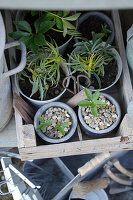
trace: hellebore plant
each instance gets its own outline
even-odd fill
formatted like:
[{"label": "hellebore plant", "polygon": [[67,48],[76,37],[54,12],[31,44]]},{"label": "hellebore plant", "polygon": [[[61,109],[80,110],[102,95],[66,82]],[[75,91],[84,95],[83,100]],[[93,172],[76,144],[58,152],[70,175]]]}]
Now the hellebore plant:
[{"label": "hellebore plant", "polygon": [[86,95],[88,99],[89,100],[82,100],[77,103],[78,106],[83,107],[90,107],[92,115],[96,117],[98,112],[97,109],[97,107],[102,106],[106,106],[106,103],[102,102],[103,101],[98,100],[100,94],[98,89],[94,94],[93,96],[91,92],[89,89],[85,88],[84,90]]},{"label": "hellebore plant", "polygon": [[73,35],[77,36],[81,34],[79,32],[75,30],[75,26],[70,22],[77,20],[80,15],[80,13],[77,13],[73,15],[70,15],[70,11],[52,11],[54,12],[48,11],[32,11],[31,14],[34,18],[35,15],[37,18],[34,22],[32,27],[31,25],[28,21],[24,20],[25,21],[14,21],[14,23],[19,30],[14,32],[9,33],[9,36],[17,40],[20,40],[24,42],[27,48],[33,52],[33,53],[37,53],[39,49],[40,46],[46,45],[46,38],[45,38],[47,31],[49,31],[51,29],[54,31],[60,32],[62,33],[64,37],[68,34],[69,35]]}]

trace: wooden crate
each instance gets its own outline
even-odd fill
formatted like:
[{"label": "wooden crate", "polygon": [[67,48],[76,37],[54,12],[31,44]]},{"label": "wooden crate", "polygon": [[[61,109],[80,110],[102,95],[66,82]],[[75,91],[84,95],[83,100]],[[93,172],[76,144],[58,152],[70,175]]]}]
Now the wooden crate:
[{"label": "wooden crate", "polygon": [[[69,142],[61,144],[40,145],[36,145],[36,140],[33,130],[32,132],[33,138],[26,138],[23,133],[22,129],[24,128],[23,121],[21,117],[17,111],[15,111],[16,128],[18,143],[19,152],[22,160],[28,160],[46,158],[58,157],[83,154],[103,152],[112,151],[117,151],[124,150],[133,149],[133,122],[126,113],[129,102],[133,100],[133,94],[130,77],[127,63],[123,40],[120,20],[118,11],[112,11],[112,18],[114,23],[115,29],[115,36],[116,42],[123,64],[123,72],[119,82],[111,90],[107,91],[118,100],[121,105],[122,111],[122,115],[123,119],[118,132],[107,138],[97,139],[93,139],[83,133],[83,140],[79,142],[79,137],[75,133],[75,138]],[[12,28],[8,17],[8,27]],[[10,57],[14,55],[11,50]],[[30,146],[27,145],[30,144]],[[15,92],[15,87],[14,90]]]}]

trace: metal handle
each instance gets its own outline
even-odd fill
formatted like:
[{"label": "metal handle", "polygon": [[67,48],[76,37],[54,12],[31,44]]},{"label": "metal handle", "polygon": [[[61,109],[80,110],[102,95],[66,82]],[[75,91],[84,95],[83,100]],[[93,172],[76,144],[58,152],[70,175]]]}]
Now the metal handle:
[{"label": "metal handle", "polygon": [[26,65],[26,47],[24,43],[20,41],[14,41],[16,42],[12,42],[5,45],[5,49],[6,49],[16,46],[20,45],[21,51],[21,59],[19,65],[14,69],[8,71],[2,74],[6,77],[8,77],[17,73],[18,73],[23,70]]}]

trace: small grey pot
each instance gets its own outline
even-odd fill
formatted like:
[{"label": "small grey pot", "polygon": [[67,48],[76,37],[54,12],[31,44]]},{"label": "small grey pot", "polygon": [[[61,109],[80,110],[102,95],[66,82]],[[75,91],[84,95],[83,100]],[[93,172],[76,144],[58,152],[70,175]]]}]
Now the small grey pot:
[{"label": "small grey pot", "polygon": [[[78,23],[77,30],[79,30],[80,25],[86,20],[88,19],[88,21],[90,17],[96,17],[100,19],[108,25],[111,31],[111,33],[108,39],[109,39],[109,44],[112,44],[114,40],[114,32],[115,34],[114,26],[112,21],[108,16],[101,12],[89,12],[87,13],[86,13],[79,18]],[[78,40],[75,36],[75,41],[77,44]]]},{"label": "small grey pot", "polygon": [[[35,115],[34,120],[34,126],[37,133],[45,142],[50,143],[61,143],[66,141],[70,139],[74,134],[76,130],[77,126],[77,117],[74,111],[71,107],[64,103],[60,102],[51,102],[53,103],[46,104],[39,109]],[[43,134],[41,130],[37,130],[37,128],[39,124],[39,119],[38,121],[39,116],[40,116],[44,113],[46,113],[44,112],[50,108],[51,107],[57,107],[62,108],[67,110],[71,117],[72,121],[71,129],[70,130],[67,134],[67,135],[63,137],[60,139],[54,139],[47,137],[44,133]]]},{"label": "small grey pot", "polygon": [[85,133],[90,136],[94,138],[100,138],[108,135],[109,134],[116,128],[120,121],[121,117],[121,110],[119,105],[117,101],[112,97],[108,94],[102,93],[99,94],[102,95],[106,97],[112,104],[116,106],[116,113],[118,116],[115,122],[109,127],[103,130],[100,130],[98,131],[90,127],[88,127],[90,126],[86,124],[83,118],[81,111],[81,107],[79,107],[78,111],[78,115],[80,122],[81,128],[83,131]]}]

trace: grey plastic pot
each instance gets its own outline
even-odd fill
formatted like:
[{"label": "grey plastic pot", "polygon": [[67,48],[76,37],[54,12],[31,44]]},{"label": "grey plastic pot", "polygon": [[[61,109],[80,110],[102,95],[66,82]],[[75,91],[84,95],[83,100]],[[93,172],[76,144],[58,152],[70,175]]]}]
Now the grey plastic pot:
[{"label": "grey plastic pot", "polygon": [[[66,141],[70,139],[74,134],[76,130],[77,126],[77,117],[74,111],[71,107],[64,103],[60,102],[51,102],[53,103],[46,104],[39,109],[36,113],[34,119],[34,126],[37,133],[45,142],[50,143],[61,143]],[[43,134],[41,130],[37,130],[37,128],[39,124],[39,122],[38,117],[42,115],[42,114],[46,112],[45,111],[49,109],[51,107],[57,107],[62,108],[67,110],[71,117],[72,121],[71,129],[70,130],[68,134],[60,139],[53,139],[48,137],[44,134]]]},{"label": "grey plastic pot", "polygon": [[81,107],[78,108],[78,115],[81,127],[81,128],[84,132],[85,133],[90,136],[94,138],[98,138],[103,137],[108,135],[116,128],[120,121],[121,117],[121,111],[120,107],[118,103],[113,97],[108,94],[102,93],[99,94],[102,95],[106,97],[112,104],[116,106],[116,112],[118,116],[116,120],[110,127],[103,130],[100,130],[98,131],[88,126],[85,122],[82,115],[81,111]]},{"label": "grey plastic pot", "polygon": [[[10,76],[23,70],[26,64],[26,49],[25,45],[21,42],[16,41],[5,45],[6,37],[5,29],[1,13],[0,14],[0,131],[2,131],[8,123],[12,116],[12,112],[13,108],[12,103],[12,94],[11,89]],[[16,68],[9,71],[8,70],[7,64],[6,61],[4,54],[4,50],[18,45],[20,45],[21,49],[21,59],[20,63]]]},{"label": "grey plastic pot", "polygon": [[[66,89],[63,90],[59,95],[54,98],[47,100],[42,100],[44,101],[38,100],[36,100],[31,98],[27,96],[22,92],[20,88],[18,78],[17,80],[17,75],[15,75],[15,84],[17,88],[21,95],[25,97],[31,104],[38,108],[44,105],[44,104],[52,102],[57,101],[61,98],[64,93],[65,93]],[[69,69],[70,68],[66,67],[66,65],[62,63],[61,66],[62,69],[66,75],[67,76],[69,76],[70,72],[69,73]],[[66,87],[68,87],[70,80],[67,80]]]},{"label": "grey plastic pot", "polygon": [[90,192],[87,194],[83,196],[78,196],[71,192],[69,199],[70,200],[75,199],[90,200],[108,200],[108,197],[106,193],[103,189],[99,189],[101,190],[96,190],[92,192]]},{"label": "grey plastic pot", "polygon": [[[90,17],[96,17],[100,19],[106,23],[109,27],[111,31],[111,33],[109,37],[109,44],[112,44],[114,40],[114,26],[112,21],[108,16],[101,12],[89,12],[87,13],[86,13],[79,18],[78,23],[77,30],[79,30],[80,25],[86,20],[88,19],[88,21]],[[76,44],[78,41],[78,40],[76,37],[75,40]]]},{"label": "grey plastic pot", "polygon": [[127,34],[127,40],[126,53],[129,67],[131,80],[132,82],[132,86],[133,84],[133,25],[128,29]]},{"label": "grey plastic pot", "polygon": [[[112,51],[114,53],[116,61],[117,61],[118,71],[115,79],[113,83],[107,87],[105,88],[100,89],[100,93],[101,91],[105,91],[109,89],[116,84],[120,77],[122,73],[122,61],[120,56],[116,49],[113,48]],[[77,47],[72,51],[71,56],[73,53],[74,52],[78,52],[81,48],[82,47]],[[92,87],[88,89],[92,90],[90,91],[96,91],[96,89],[92,89],[94,88]],[[80,89],[81,89],[85,88],[81,85],[80,84]],[[69,58],[69,64],[71,62]],[[103,44],[104,46],[104,41]]]},{"label": "grey plastic pot", "polygon": [[[70,36],[70,38],[62,45],[58,47],[59,49],[60,54],[62,54],[63,55],[70,42],[73,38],[75,36]],[[26,11],[20,10],[18,11],[17,11],[16,15],[16,19],[14,20],[19,21],[24,20],[25,15]],[[75,26],[77,31],[78,24],[78,20],[77,20]],[[19,30],[17,27],[15,28],[18,30]],[[73,13],[76,13],[74,10]]]}]

